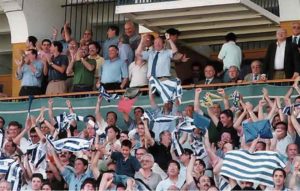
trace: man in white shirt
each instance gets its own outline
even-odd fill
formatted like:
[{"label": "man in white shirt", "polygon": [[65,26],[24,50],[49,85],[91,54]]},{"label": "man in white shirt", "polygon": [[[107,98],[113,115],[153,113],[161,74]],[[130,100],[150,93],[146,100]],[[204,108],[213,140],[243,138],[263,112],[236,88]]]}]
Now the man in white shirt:
[{"label": "man in white shirt", "polygon": [[291,79],[289,78],[295,79],[298,75],[299,77],[300,65],[300,57],[296,45],[286,40],[287,33],[285,29],[279,28],[276,33],[277,42],[274,42],[269,45],[266,55],[263,67],[263,73],[267,73],[267,78],[271,80],[274,79]]},{"label": "man in white shirt", "polygon": [[225,36],[226,42],[227,43],[224,43],[219,53],[218,58],[218,59],[223,61],[223,71],[217,75],[219,76],[223,74],[223,80],[224,82],[228,82],[229,80],[228,74],[227,70],[228,70],[230,66],[236,66],[239,70],[241,65],[242,59],[242,52],[240,48],[236,43],[236,35],[233,33],[229,33]]}]

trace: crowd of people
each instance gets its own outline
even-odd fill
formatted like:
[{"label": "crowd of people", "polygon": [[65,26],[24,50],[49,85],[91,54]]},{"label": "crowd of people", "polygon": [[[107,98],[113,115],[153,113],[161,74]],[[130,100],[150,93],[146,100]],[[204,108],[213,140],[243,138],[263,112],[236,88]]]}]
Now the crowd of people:
[{"label": "crowd of people", "polygon": [[108,27],[107,34],[107,39],[101,41],[93,41],[93,35],[92,31],[88,29],[84,31],[82,38],[78,43],[71,35],[71,30],[67,22],[61,30],[61,40],[57,40],[58,32],[54,30],[52,39],[43,39],[40,43],[35,36],[28,36],[27,48],[21,59],[16,61],[17,67],[16,77],[21,81],[21,89],[19,93],[20,96],[45,94],[49,95],[54,94],[70,92],[80,92],[97,90],[96,84],[100,84],[108,90],[115,89],[125,89],[128,87],[147,87],[150,76],[161,78],[177,77],[176,70],[176,64],[183,63],[189,65],[187,62],[192,62],[190,78],[181,80],[185,84],[205,84],[237,82],[246,81],[263,81],[275,79],[294,79],[299,76],[300,68],[300,59],[299,52],[300,42],[299,38],[300,30],[300,23],[294,22],[292,26],[293,36],[287,38],[287,30],[280,28],[276,34],[276,41],[269,46],[264,61],[258,60],[253,60],[250,73],[243,74],[242,69],[242,52],[240,48],[236,43],[238,37],[233,33],[228,33],[225,37],[226,42],[223,45],[219,53],[218,58],[223,64],[221,70],[216,70],[216,65],[211,63],[206,63],[201,65],[194,60],[190,60],[188,56],[180,51],[187,52],[177,48],[178,40],[180,33],[177,29],[173,28],[168,29],[164,35],[155,35],[150,33],[139,35],[133,22],[129,21],[124,24],[124,34],[120,34],[120,29],[113,25]]},{"label": "crowd of people", "polygon": [[[258,106],[242,99],[242,95],[237,96],[232,106],[229,101],[229,97],[224,89],[218,89],[218,96],[223,99],[223,109],[219,103],[200,104],[202,88],[195,89],[194,105],[189,105],[179,111],[180,96],[170,97],[159,107],[155,96],[163,97],[166,92],[162,89],[158,95],[149,90],[149,101],[152,108],[134,107],[132,117],[130,110],[120,110],[124,119],[119,119],[113,110],[105,113],[101,110],[102,102],[109,94],[102,94],[98,97],[94,115],[78,116],[70,100],[65,101],[69,111],[54,117],[53,100],[49,98],[48,105],[41,108],[39,116],[28,115],[24,124],[14,121],[7,122],[0,115],[0,140],[1,148],[0,171],[1,177],[0,190],[155,190],[159,191],[168,190],[296,190],[300,190],[300,159],[299,155],[300,115],[300,96],[294,99],[290,98],[294,90],[300,95],[299,81],[300,64],[299,47],[300,24],[296,22],[292,25],[294,36],[286,40],[287,35],[285,29],[279,29],[276,34],[277,42],[269,47],[265,62],[253,61],[251,65],[251,73],[240,79],[239,72],[242,59],[240,49],[236,44],[236,34],[229,33],[219,55],[224,64],[222,72],[216,72],[214,65],[205,65],[203,78],[193,74],[191,83],[206,84],[225,82],[254,81],[289,78],[296,79],[282,101],[280,97],[272,98],[264,88]],[[56,41],[57,30],[53,31],[53,40],[43,39],[41,47],[37,47],[37,39],[31,35],[28,39],[28,48],[21,59],[15,62],[18,66],[16,77],[22,80],[20,95],[56,94],[71,91],[77,92],[94,90],[96,84],[108,90],[123,89],[127,87],[146,87],[149,80],[167,81],[176,76],[173,70],[176,62],[186,62],[190,59],[178,50],[176,46],[179,30],[169,28],[164,36],[138,35],[133,23],[129,20],[124,26],[125,35],[119,35],[119,27],[109,26],[107,33],[108,38],[100,45],[92,39],[92,31],[86,29],[80,43],[71,38],[71,31],[67,23],[61,30],[63,40]],[[284,164],[273,168],[268,167],[272,173],[260,171],[252,177],[253,169],[249,169],[249,177],[243,178],[237,175],[224,176],[228,161],[239,167],[239,161],[230,161],[227,157],[235,151],[246,151],[248,155],[264,154],[274,156]],[[262,121],[267,121],[270,127],[265,127],[264,131],[260,129],[250,142],[244,124],[255,124]],[[117,127],[117,120],[124,120],[124,126]],[[203,121],[199,122],[199,118],[210,122],[204,128]],[[271,131],[271,137],[265,137],[265,131]],[[84,122],[84,127],[79,127],[80,121]],[[265,162],[257,159],[256,164]],[[47,118],[45,112],[47,106],[48,112]],[[264,181],[271,179],[271,184]]]}]

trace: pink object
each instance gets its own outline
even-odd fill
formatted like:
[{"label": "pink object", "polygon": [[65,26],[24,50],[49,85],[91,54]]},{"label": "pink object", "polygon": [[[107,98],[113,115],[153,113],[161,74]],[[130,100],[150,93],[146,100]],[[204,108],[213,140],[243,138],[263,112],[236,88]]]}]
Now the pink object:
[{"label": "pink object", "polygon": [[118,105],[118,111],[120,112],[124,112],[128,114],[129,114],[134,104],[137,99],[138,98],[131,99],[127,99],[129,98],[122,97],[119,102]]}]

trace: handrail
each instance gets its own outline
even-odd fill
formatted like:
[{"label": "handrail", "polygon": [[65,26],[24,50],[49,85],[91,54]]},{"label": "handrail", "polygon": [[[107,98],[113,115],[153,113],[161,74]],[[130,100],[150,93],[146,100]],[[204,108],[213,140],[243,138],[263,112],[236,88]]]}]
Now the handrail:
[{"label": "handrail", "polygon": [[[273,84],[280,83],[285,83],[294,82],[294,80],[290,79],[282,79],[280,80],[275,80],[259,81],[254,83],[252,82],[229,83],[220,83],[204,85],[205,84],[200,84],[182,85],[183,89],[203,88],[215,88],[220,87],[237,86],[255,84],[270,84],[275,83]],[[76,92],[59,94],[45,95],[39,95],[33,96],[36,98],[42,98],[61,97],[79,96],[88,95],[97,95],[100,93],[97,91],[90,91],[86,92]],[[28,99],[28,96],[18,96],[16,97],[8,97],[0,98],[0,101],[9,101],[20,100],[24,100]],[[119,90],[109,90],[106,92],[111,93],[124,93],[125,91],[126,90],[122,90],[118,89]],[[147,88],[139,88],[140,92],[147,92],[150,90]]]}]

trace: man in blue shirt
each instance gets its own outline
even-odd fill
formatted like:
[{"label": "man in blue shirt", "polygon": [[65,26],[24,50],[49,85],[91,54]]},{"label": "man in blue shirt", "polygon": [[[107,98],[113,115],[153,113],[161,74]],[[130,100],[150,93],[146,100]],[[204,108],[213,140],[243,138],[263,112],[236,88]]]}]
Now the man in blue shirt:
[{"label": "man in blue shirt", "polygon": [[108,50],[111,45],[113,45],[117,46],[119,41],[118,34],[119,36],[119,28],[117,27],[118,26],[112,25],[108,27],[107,34],[107,39],[103,42],[102,47],[102,51],[103,57],[106,61],[107,60],[109,59],[109,55]]},{"label": "man in blue shirt", "polygon": [[[95,162],[92,163],[90,167],[88,166],[88,162],[86,159],[82,158],[77,158],[74,163],[74,168],[73,168],[69,166],[68,165],[64,166],[63,165],[59,159],[54,149],[50,149],[52,155],[56,166],[60,172],[67,184],[68,184],[69,190],[75,191],[79,191],[81,188],[81,186],[87,178],[97,178],[99,177],[94,177],[98,174],[98,170],[96,167]],[[96,162],[98,161],[94,160],[92,160]]]},{"label": "man in blue shirt", "polygon": [[136,51],[137,54],[142,56],[143,60],[149,61],[148,62],[148,69],[147,76],[149,79],[151,75],[158,78],[163,77],[167,77],[171,76],[170,70],[171,68],[171,60],[173,56],[177,51],[177,48],[173,42],[169,39],[169,35],[166,35],[166,39],[169,43],[171,47],[171,51],[170,49],[164,49],[164,41],[161,37],[157,37],[154,41],[154,49],[150,51],[143,51],[145,46],[146,40],[145,36],[142,36],[141,42],[140,43]]},{"label": "man in blue shirt", "polygon": [[117,46],[113,45],[112,44],[109,48],[109,60],[105,60],[104,64],[101,66],[99,76],[100,81],[99,81],[104,87],[107,90],[124,89],[128,80],[128,68],[127,64],[123,63],[125,62],[119,58],[119,51]]},{"label": "man in blue shirt", "polygon": [[29,49],[25,54],[22,60],[16,61],[17,66],[17,74],[16,72],[17,79],[22,80],[21,87],[22,85],[20,92],[19,91],[19,96],[35,95],[39,95],[42,94],[41,89],[42,74],[43,68],[43,63],[39,60],[37,58],[38,55],[37,50],[33,49]]}]

